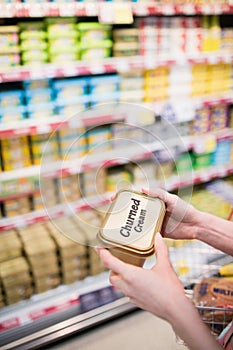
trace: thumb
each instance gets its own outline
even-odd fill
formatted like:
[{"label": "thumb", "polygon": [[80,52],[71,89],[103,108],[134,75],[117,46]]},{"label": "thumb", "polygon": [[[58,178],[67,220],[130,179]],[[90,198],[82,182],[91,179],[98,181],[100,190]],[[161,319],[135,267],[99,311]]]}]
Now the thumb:
[{"label": "thumb", "polygon": [[163,239],[160,233],[158,233],[160,232],[156,233],[154,243],[154,249],[156,257],[157,263],[158,264],[166,264],[169,262],[170,265],[169,256],[168,248],[167,246],[163,240]]}]

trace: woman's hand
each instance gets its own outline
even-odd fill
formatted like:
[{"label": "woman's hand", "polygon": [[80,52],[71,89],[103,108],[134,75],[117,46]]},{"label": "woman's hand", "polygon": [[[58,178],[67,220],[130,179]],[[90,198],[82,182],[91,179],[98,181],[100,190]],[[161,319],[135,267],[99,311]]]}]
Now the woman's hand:
[{"label": "woman's hand", "polygon": [[162,235],[167,238],[178,239],[195,239],[197,236],[197,228],[201,216],[199,211],[176,195],[159,188],[152,191],[149,191],[145,189],[142,189],[142,192],[148,195],[153,197],[157,197],[164,201],[166,205],[166,213],[161,232]]},{"label": "woman's hand", "polygon": [[159,233],[157,233],[155,239],[154,245],[155,253],[157,258],[156,263],[150,270],[128,264],[115,257],[107,250],[103,248],[95,248],[106,267],[111,270],[110,277],[110,281],[114,287],[118,288],[127,296],[133,304],[169,322],[173,328],[175,333],[184,340],[190,350],[221,350],[222,348],[202,321],[192,302],[185,295],[183,287],[180,281],[174,271],[169,260],[167,247]]},{"label": "woman's hand", "polygon": [[176,275],[169,260],[167,247],[159,233],[157,233],[155,239],[154,247],[157,259],[155,265],[150,270],[128,264],[123,262],[112,255],[108,250],[101,248],[97,248],[97,252],[107,268],[111,270],[110,277],[110,281],[113,286],[121,290],[130,300],[133,304],[145,310],[149,311],[155,315],[168,321],[169,321],[173,314],[180,311],[176,310],[177,303],[174,300],[186,298],[182,284]]}]

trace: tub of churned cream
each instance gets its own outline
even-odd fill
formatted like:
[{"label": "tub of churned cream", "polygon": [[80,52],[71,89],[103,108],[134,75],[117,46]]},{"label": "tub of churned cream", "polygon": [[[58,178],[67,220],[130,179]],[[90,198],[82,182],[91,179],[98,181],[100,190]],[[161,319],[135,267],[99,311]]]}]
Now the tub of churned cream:
[{"label": "tub of churned cream", "polygon": [[165,203],[158,198],[152,197],[142,193],[130,190],[121,190],[116,195],[103,221],[102,226],[97,235],[98,239],[102,246],[110,250],[112,254],[124,261],[135,265],[142,266],[144,263],[146,258],[153,254],[154,254],[154,239],[156,232],[160,231],[163,221],[165,213]]}]

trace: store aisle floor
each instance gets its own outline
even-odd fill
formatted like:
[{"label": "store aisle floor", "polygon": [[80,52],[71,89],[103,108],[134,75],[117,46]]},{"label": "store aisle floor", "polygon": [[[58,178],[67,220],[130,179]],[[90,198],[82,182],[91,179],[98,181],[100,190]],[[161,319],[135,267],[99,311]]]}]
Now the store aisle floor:
[{"label": "store aisle floor", "polygon": [[169,324],[155,317],[147,312],[138,310],[138,311],[129,314],[83,333],[75,336],[65,341],[46,348],[53,350],[132,350],[183,350],[187,349],[185,346],[177,344],[174,332],[173,331]]}]

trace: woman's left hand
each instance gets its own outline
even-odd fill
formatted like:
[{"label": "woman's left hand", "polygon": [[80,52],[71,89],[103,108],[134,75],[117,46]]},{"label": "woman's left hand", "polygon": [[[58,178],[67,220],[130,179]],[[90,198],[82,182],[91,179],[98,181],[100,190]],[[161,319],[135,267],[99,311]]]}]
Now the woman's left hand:
[{"label": "woman's left hand", "polygon": [[105,266],[111,270],[110,277],[110,281],[113,286],[121,290],[125,295],[129,297],[131,303],[154,314],[155,315],[168,321],[174,317],[174,313],[178,312],[174,300],[186,298],[183,287],[172,267],[169,258],[168,249],[159,232],[158,234],[157,232],[154,243],[154,248],[156,256],[156,264],[150,269],[146,269],[128,264],[113,256],[108,250],[101,248],[96,249]]}]

